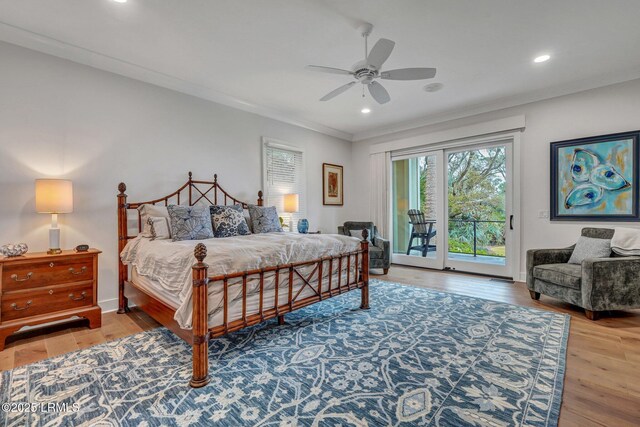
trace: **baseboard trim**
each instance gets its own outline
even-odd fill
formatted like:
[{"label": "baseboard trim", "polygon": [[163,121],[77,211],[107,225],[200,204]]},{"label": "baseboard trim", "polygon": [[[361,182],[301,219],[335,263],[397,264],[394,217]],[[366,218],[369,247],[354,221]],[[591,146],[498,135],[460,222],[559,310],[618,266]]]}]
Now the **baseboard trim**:
[{"label": "baseboard trim", "polygon": [[118,310],[118,299],[116,298],[112,298],[114,299],[110,299],[99,301],[98,303],[102,310],[102,313],[106,313],[116,311]]}]

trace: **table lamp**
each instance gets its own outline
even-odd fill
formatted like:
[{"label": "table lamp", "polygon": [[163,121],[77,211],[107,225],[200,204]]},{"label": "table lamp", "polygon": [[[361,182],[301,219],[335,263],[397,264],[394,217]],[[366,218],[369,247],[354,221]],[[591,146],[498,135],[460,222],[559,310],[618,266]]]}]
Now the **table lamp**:
[{"label": "table lamp", "polygon": [[299,211],[299,194],[284,194],[284,211],[290,214],[289,221],[289,231],[293,231],[293,214]]},{"label": "table lamp", "polygon": [[49,247],[48,254],[57,254],[61,253],[60,244],[60,230],[57,223],[58,219],[57,216],[61,213],[71,213],[73,210],[73,188],[71,180],[55,179],[37,179],[35,182],[35,193],[36,211],[39,213],[51,213],[51,227],[49,231]]}]

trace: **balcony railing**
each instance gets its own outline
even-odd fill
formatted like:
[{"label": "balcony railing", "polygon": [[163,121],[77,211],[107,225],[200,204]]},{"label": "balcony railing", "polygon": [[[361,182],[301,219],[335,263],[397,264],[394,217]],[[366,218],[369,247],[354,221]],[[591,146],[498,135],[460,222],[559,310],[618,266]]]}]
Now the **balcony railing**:
[{"label": "balcony railing", "polygon": [[[478,228],[479,224],[487,224],[491,223],[496,224],[505,224],[505,220],[467,220],[449,219],[449,223],[467,224],[471,223],[472,234],[473,240],[473,252],[461,251],[456,251],[449,249],[449,253],[471,254],[475,257],[479,256],[478,255]],[[487,255],[499,257],[505,257],[501,254],[487,254]],[[504,245],[504,227],[502,230],[502,237],[501,241]],[[451,242],[451,234],[452,226],[449,227],[450,239]],[[486,254],[480,254],[482,256]]]}]

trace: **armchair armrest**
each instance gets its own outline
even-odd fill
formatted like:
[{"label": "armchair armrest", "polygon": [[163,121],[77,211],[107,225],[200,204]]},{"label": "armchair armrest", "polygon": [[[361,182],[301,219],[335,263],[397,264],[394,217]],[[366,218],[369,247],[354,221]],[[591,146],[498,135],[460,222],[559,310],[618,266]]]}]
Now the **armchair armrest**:
[{"label": "armchair armrest", "polygon": [[527,251],[527,285],[530,290],[534,290],[533,283],[534,282],[533,275],[533,268],[538,265],[566,263],[568,262],[573,252],[574,246],[560,249],[532,249]]},{"label": "armchair armrest", "polygon": [[598,311],[631,308],[640,308],[640,256],[628,257],[597,258],[584,260],[582,264],[582,296],[584,308],[593,311]]},{"label": "armchair armrest", "polygon": [[338,226],[338,234],[342,235],[346,235],[344,226]]}]

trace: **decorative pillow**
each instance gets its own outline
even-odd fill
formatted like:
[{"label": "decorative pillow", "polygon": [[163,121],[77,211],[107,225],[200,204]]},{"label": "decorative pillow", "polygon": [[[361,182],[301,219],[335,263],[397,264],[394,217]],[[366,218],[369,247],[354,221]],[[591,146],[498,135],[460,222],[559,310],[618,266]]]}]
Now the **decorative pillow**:
[{"label": "decorative pillow", "polygon": [[170,229],[169,224],[169,220],[164,217],[148,217],[147,222],[149,229],[151,240],[160,239],[170,239],[171,237]]},{"label": "decorative pillow", "polygon": [[166,206],[160,206],[149,204],[144,204],[140,206],[139,205],[138,210],[140,214],[140,221],[143,227],[141,235],[144,237],[152,237],[150,227],[148,220],[151,217],[162,217],[167,219],[168,222],[169,218],[169,214]]},{"label": "decorative pillow", "polygon": [[167,208],[169,213],[172,239],[173,241],[192,240],[199,240],[213,238],[213,231],[209,207],[200,205],[194,206],[170,205]]},{"label": "decorative pillow", "polygon": [[611,254],[611,239],[606,239],[592,238],[581,236],[578,240],[568,263],[573,264],[581,264],[585,259],[592,258],[609,258]]},{"label": "decorative pillow", "polygon": [[242,205],[234,205],[232,206],[210,206],[211,220],[213,224],[214,234],[215,238],[231,237],[239,235],[247,235],[251,234],[247,223],[244,217]]},{"label": "decorative pillow", "polygon": [[275,207],[264,207],[253,205],[249,205],[249,211],[253,233],[283,232],[278,215],[277,211]]}]

